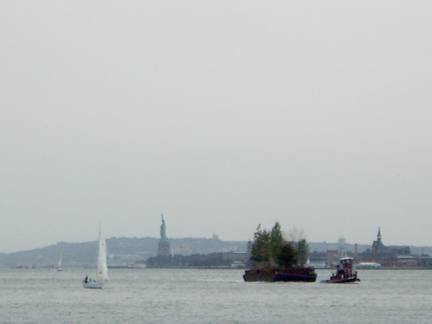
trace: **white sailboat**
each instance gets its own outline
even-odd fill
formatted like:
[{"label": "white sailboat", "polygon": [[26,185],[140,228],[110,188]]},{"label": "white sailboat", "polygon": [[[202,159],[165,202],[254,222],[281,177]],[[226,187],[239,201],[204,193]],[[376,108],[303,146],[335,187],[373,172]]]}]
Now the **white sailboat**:
[{"label": "white sailboat", "polygon": [[59,258],[57,267],[57,271],[59,272],[63,271],[62,264],[62,254],[63,254],[61,251]]},{"label": "white sailboat", "polygon": [[107,259],[107,255],[106,242],[102,235],[100,229],[99,234],[98,254],[97,261],[97,270],[95,279],[90,278],[86,276],[83,282],[83,287],[86,288],[98,289],[102,289],[105,281],[109,280],[108,274]]}]

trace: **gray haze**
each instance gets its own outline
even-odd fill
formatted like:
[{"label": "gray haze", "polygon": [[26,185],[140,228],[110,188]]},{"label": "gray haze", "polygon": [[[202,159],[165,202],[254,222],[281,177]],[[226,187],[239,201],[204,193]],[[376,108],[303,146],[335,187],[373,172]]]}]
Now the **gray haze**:
[{"label": "gray haze", "polygon": [[286,228],[293,226],[303,229],[309,239],[335,241],[341,234],[351,242],[371,242],[380,224],[385,243],[432,244],[432,170],[432,111],[432,4],[428,1],[349,1],[345,0],[281,1],[205,1],[201,0],[133,1],[29,1],[1,1],[0,9],[0,251],[10,251],[62,241],[92,240],[97,236],[97,223],[102,220],[107,236],[158,236],[161,211],[166,214],[169,237],[210,236],[214,231],[224,239],[249,239],[259,222],[269,227],[276,219]]}]

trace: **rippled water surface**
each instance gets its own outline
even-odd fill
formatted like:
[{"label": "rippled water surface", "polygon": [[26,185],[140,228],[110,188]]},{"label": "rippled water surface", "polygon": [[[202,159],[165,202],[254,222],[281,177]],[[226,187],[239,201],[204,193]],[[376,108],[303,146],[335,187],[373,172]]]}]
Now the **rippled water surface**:
[{"label": "rippled water surface", "polygon": [[[4,270],[0,271],[0,323],[7,323],[432,323],[432,271],[382,271],[364,270],[359,272],[362,283],[353,285],[331,285],[318,283],[243,283],[241,270],[110,270],[110,281],[102,291],[82,289],[81,281],[85,274],[84,270],[70,269],[58,273],[51,270]],[[320,281],[329,275],[329,271],[318,271]]]}]

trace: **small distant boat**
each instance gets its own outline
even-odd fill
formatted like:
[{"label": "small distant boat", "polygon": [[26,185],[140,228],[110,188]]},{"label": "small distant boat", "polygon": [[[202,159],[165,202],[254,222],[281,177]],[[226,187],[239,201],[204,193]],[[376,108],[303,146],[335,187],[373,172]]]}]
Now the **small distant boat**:
[{"label": "small distant boat", "polygon": [[64,253],[61,253],[59,257],[57,268],[58,273],[59,272],[63,271],[62,264],[62,254]]},{"label": "small distant boat", "polygon": [[356,266],[357,269],[379,269],[383,266],[381,264],[374,262],[360,262],[362,263],[358,263]]},{"label": "small distant boat", "polygon": [[357,272],[353,270],[353,258],[347,257],[345,257],[340,259],[340,263],[338,264],[336,273],[331,275],[330,279],[323,281],[323,283],[352,283],[359,282],[360,280],[357,276]]},{"label": "small distant boat", "polygon": [[231,263],[230,267],[234,269],[243,269],[247,266],[246,265],[244,262],[237,260]]},{"label": "small distant boat", "polygon": [[91,289],[102,289],[105,281],[109,279],[108,275],[107,258],[106,242],[103,237],[100,228],[99,233],[98,255],[97,260],[97,268],[96,277],[95,279],[88,277],[87,275],[83,281],[83,287]]}]

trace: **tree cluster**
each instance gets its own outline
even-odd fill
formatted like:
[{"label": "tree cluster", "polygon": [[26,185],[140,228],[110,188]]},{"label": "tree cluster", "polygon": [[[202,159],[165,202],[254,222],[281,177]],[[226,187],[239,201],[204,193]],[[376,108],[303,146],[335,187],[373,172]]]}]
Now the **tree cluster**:
[{"label": "tree cluster", "polygon": [[277,221],[270,232],[264,229],[259,225],[254,235],[254,240],[252,244],[250,259],[253,265],[260,268],[273,267],[285,267],[304,266],[307,262],[309,252],[309,248],[306,239],[301,239],[288,241],[283,238],[280,224]]}]

